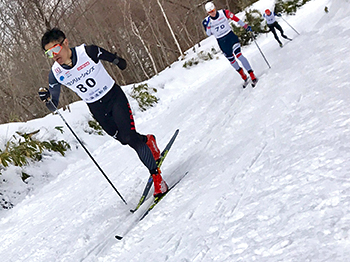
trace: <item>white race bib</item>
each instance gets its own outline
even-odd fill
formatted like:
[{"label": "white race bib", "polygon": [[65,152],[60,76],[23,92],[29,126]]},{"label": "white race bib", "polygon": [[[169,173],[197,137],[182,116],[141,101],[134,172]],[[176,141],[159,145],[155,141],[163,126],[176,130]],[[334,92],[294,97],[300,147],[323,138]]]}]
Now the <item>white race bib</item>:
[{"label": "white race bib", "polygon": [[219,10],[218,13],[219,13],[219,17],[216,19],[210,19],[209,22],[208,27],[206,28],[210,29],[211,35],[212,33],[215,37],[216,38],[220,38],[224,36],[230,32],[231,31],[232,31],[231,27],[229,23],[229,20],[225,15],[223,10]]},{"label": "white race bib", "polygon": [[100,99],[112,88],[115,83],[114,79],[110,76],[100,61],[96,64],[87,54],[85,50],[84,44],[75,48],[77,56],[77,63],[73,68],[69,69],[65,69],[59,64],[55,62],[52,67],[52,71],[54,75],[58,82],[74,91],[76,93],[87,103],[92,103]]}]

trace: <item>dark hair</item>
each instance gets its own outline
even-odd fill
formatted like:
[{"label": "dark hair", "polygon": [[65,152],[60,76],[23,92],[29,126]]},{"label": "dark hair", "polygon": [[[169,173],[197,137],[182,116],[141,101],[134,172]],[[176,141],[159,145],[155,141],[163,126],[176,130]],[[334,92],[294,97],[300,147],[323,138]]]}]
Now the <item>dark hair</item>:
[{"label": "dark hair", "polygon": [[51,42],[56,41],[61,41],[65,39],[66,38],[65,34],[59,29],[57,28],[53,28],[51,29],[46,31],[43,36],[41,40],[41,44],[43,49],[45,50],[45,46]]}]

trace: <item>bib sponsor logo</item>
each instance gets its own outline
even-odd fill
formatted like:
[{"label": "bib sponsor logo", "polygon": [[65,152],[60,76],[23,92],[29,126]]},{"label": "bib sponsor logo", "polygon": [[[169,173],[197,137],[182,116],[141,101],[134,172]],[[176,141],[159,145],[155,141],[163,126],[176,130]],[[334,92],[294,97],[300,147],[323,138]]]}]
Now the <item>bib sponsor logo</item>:
[{"label": "bib sponsor logo", "polygon": [[67,85],[72,86],[72,85],[77,83],[82,79],[83,79],[91,74],[95,69],[95,68],[93,65],[91,68],[87,69],[88,70],[82,73],[81,74],[81,75],[76,77],[70,81],[65,83],[65,85]]},{"label": "bib sponsor logo", "polygon": [[90,65],[90,62],[88,61],[86,62],[77,68],[78,72],[79,71],[83,69],[89,65]]},{"label": "bib sponsor logo", "polygon": [[72,76],[71,72],[69,71],[68,70],[65,74],[65,77],[68,78]]},{"label": "bib sponsor logo", "polygon": [[58,74],[62,73],[62,70],[58,67],[56,68],[54,69],[56,70],[54,70],[56,74]]}]

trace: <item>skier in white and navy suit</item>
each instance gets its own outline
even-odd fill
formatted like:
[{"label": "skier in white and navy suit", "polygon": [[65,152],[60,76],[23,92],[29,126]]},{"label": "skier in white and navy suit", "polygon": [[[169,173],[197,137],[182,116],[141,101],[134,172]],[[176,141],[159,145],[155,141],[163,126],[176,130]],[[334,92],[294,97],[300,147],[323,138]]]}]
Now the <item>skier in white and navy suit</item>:
[{"label": "skier in white and navy suit", "polygon": [[208,2],[205,6],[206,11],[209,15],[204,19],[202,23],[206,32],[208,36],[214,35],[218,42],[220,48],[223,52],[225,56],[230,62],[234,68],[241,76],[244,81],[243,87],[245,87],[249,79],[242,68],[235,59],[241,60],[240,61],[249,74],[254,85],[258,81],[252,69],[250,64],[246,58],[241,52],[241,46],[238,37],[233,32],[229,23],[231,19],[236,22],[243,27],[248,31],[252,31],[250,27],[228,10],[219,10],[217,11],[215,6],[212,2]]}]

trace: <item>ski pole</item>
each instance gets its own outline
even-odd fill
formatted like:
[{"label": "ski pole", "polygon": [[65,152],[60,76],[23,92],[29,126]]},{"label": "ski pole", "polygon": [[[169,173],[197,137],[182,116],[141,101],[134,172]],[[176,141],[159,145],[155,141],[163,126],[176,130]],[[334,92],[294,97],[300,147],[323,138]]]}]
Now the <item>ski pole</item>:
[{"label": "ski pole", "polygon": [[283,20],[284,21],[295,31],[298,35],[300,35],[297,30],[290,25],[282,16],[280,16]]},{"label": "ski pole", "polygon": [[111,181],[93,157],[73,130],[69,125],[63,116],[58,110],[54,103],[50,100],[48,100],[51,104],[55,110],[69,129],[75,137],[80,144],[91,159],[103,175],[109,183],[119,196],[123,202],[127,205],[127,203],[125,200]]},{"label": "ski pole", "polygon": [[262,51],[261,50],[255,39],[254,35],[250,32],[249,32],[251,37],[252,37],[253,40],[258,49],[263,57],[269,68],[271,68],[271,67]]}]

